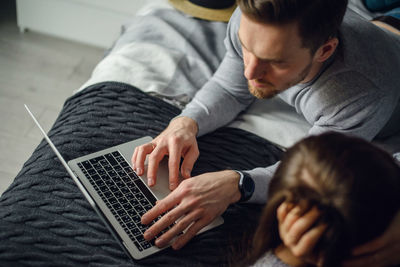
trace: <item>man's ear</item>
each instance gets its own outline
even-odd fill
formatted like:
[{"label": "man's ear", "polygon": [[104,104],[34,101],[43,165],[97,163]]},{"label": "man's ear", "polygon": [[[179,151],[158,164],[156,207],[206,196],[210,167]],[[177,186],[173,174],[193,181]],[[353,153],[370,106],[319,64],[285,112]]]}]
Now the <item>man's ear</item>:
[{"label": "man's ear", "polygon": [[335,51],[339,43],[339,42],[338,38],[334,37],[335,38],[331,38],[324,43],[321,47],[319,47],[314,56],[317,61],[322,63],[323,62],[327,60]]}]

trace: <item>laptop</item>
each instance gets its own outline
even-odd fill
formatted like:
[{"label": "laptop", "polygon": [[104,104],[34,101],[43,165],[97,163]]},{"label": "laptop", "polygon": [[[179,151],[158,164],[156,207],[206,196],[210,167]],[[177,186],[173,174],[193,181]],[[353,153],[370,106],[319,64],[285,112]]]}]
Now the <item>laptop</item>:
[{"label": "laptop", "polygon": [[[162,216],[160,216],[149,225],[141,225],[141,216],[154,206],[156,201],[165,198],[170,192],[168,183],[168,165],[167,160],[161,161],[158,171],[156,185],[148,188],[146,175],[138,176],[131,167],[131,155],[136,147],[151,141],[152,137],[144,137],[71,160],[67,163],[45,132],[29,108],[25,105],[28,112],[50,146],[84,196],[102,220],[106,226],[128,256],[134,259],[142,259],[166,248],[159,248],[154,245],[154,240],[149,242],[143,238],[143,233]],[[221,225],[223,221],[223,217],[217,217],[213,222],[199,232],[200,233]],[[167,227],[160,235],[169,229]]]}]

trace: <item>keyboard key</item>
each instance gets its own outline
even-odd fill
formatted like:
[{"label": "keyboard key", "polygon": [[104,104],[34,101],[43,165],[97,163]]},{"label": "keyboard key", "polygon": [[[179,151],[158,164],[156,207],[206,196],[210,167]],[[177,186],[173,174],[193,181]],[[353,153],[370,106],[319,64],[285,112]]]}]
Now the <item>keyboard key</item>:
[{"label": "keyboard key", "polygon": [[122,221],[126,223],[127,223],[131,221],[132,221],[131,217],[127,215],[126,215],[122,217]]},{"label": "keyboard key", "polygon": [[123,208],[128,211],[129,210],[130,210],[134,207],[129,203],[125,203],[124,205],[123,203]]},{"label": "keyboard key", "polygon": [[88,169],[87,171],[90,176],[97,174],[97,173],[95,169]]},{"label": "keyboard key", "polygon": [[146,241],[144,242],[142,242],[141,245],[143,248],[143,249],[147,249],[153,246],[148,242]]},{"label": "keyboard key", "polygon": [[122,181],[125,181],[123,182],[127,183],[131,181],[131,178],[129,176],[125,175],[121,177]]},{"label": "keyboard key", "polygon": [[122,188],[121,189],[121,190],[123,194],[127,194],[131,192],[130,191],[129,188],[125,187],[124,187]]},{"label": "keyboard key", "polygon": [[139,201],[142,206],[145,206],[149,204],[149,201],[146,199],[142,199]]},{"label": "keyboard key", "polygon": [[83,161],[82,164],[85,169],[89,169],[92,168],[92,167],[89,161]]},{"label": "keyboard key", "polygon": [[142,180],[138,180],[134,182],[136,183],[136,184],[146,197],[150,202],[153,205],[155,205],[156,199],[154,196],[144,184]]},{"label": "keyboard key", "polygon": [[118,201],[121,205],[128,204],[129,204],[127,199],[123,197],[119,198],[118,197]]},{"label": "keyboard key", "polygon": [[113,186],[110,186],[109,188],[113,193],[118,192],[119,192],[118,186],[117,188],[114,184]]},{"label": "keyboard key", "polygon": [[115,184],[111,179],[110,179],[105,182],[107,184],[105,185],[112,186]]},{"label": "keyboard key", "polygon": [[120,165],[124,168],[129,167],[129,164],[125,161],[121,162]]},{"label": "keyboard key", "polygon": [[129,230],[130,228],[130,231],[133,231],[135,229],[139,229],[135,226],[137,225],[133,222],[132,221],[128,222],[127,221],[126,225]]},{"label": "keyboard key", "polygon": [[117,211],[117,214],[121,217],[125,216],[126,214],[127,216],[127,212],[123,209],[121,209]]},{"label": "keyboard key", "polygon": [[144,209],[141,205],[138,205],[134,206],[134,207],[137,212],[145,210]]},{"label": "keyboard key", "polygon": [[117,204],[117,199],[114,197],[110,197],[112,198],[108,198],[110,199],[108,200],[111,205],[115,204],[116,202]]},{"label": "keyboard key", "polygon": [[122,162],[126,162],[124,158],[122,156],[121,157],[117,157],[115,158],[120,164]]},{"label": "keyboard key", "polygon": [[106,191],[102,193],[104,194],[104,196],[108,199],[112,197],[113,195],[110,191]]},{"label": "keyboard key", "polygon": [[103,193],[108,192],[108,187],[105,185],[101,186],[99,186],[99,191]]},{"label": "keyboard key", "polygon": [[139,217],[136,213],[135,215],[131,217],[134,223],[135,222],[137,224],[141,222],[141,220],[140,215]]},{"label": "keyboard key", "polygon": [[117,171],[117,172],[122,170],[122,167],[118,165],[119,166],[114,166],[114,170]]},{"label": "keyboard key", "polygon": [[149,227],[146,225],[144,225],[140,223],[138,224],[137,225],[137,226],[141,231],[143,234]]},{"label": "keyboard key", "polygon": [[105,165],[103,166],[106,171],[108,172],[114,169],[112,167],[111,165]]},{"label": "keyboard key", "polygon": [[106,154],[105,157],[112,166],[114,166],[118,165],[118,163],[111,154]]},{"label": "keyboard key", "polygon": [[117,172],[120,178],[121,177],[126,175],[125,171],[121,169],[122,170],[118,170]]},{"label": "keyboard key", "polygon": [[97,170],[102,169],[101,165],[99,163],[95,163],[94,165],[93,163],[93,168]]},{"label": "keyboard key", "polygon": [[139,204],[139,201],[137,199],[133,198],[134,199],[130,199],[129,202],[131,205],[135,206]]},{"label": "keyboard key", "polygon": [[143,249],[138,242],[134,241],[135,246],[136,246],[139,251],[143,251]]},{"label": "keyboard key", "polygon": [[113,210],[118,210],[122,209],[122,207],[120,203],[116,203],[111,206],[115,209]]},{"label": "keyboard key", "polygon": [[136,175],[137,174],[133,172],[129,172],[128,175],[133,179],[131,180],[136,180],[140,178]]},{"label": "keyboard key", "polygon": [[113,170],[109,170],[111,171],[108,171],[109,176],[113,178],[117,176],[117,173]]},{"label": "keyboard key", "polygon": [[99,162],[103,167],[107,165],[108,165],[108,161],[105,159],[100,160]]},{"label": "keyboard key", "polygon": [[135,227],[135,228],[130,229],[133,236],[135,237],[141,235],[142,235],[142,234],[139,229]]},{"label": "keyboard key", "polygon": [[141,243],[144,242],[145,242],[145,240],[143,236],[144,235],[138,235],[137,237],[136,235],[136,240]]},{"label": "keyboard key", "polygon": [[[135,209],[131,209],[127,211],[128,215],[133,216],[137,216],[138,213],[137,213]],[[140,222],[140,219],[139,220]]]}]

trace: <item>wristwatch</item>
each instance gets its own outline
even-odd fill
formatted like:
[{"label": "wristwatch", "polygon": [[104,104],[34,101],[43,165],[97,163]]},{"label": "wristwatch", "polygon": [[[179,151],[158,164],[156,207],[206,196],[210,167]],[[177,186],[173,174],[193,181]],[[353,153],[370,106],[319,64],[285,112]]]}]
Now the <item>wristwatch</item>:
[{"label": "wristwatch", "polygon": [[243,202],[249,200],[253,193],[255,188],[255,185],[253,180],[249,174],[245,172],[239,171],[236,170],[236,171],[240,176],[238,187],[241,194],[241,198],[240,198],[239,202]]}]

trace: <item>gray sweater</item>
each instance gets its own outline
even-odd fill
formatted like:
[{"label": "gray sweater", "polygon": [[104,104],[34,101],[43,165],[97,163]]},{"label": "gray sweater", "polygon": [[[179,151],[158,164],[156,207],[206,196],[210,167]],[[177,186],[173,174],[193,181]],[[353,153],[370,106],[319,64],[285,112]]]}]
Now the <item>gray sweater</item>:
[{"label": "gray sweater", "polygon": [[259,259],[252,265],[250,266],[253,267],[290,267],[290,266],[282,261],[274,254],[270,251],[268,251]]},{"label": "gray sweater", "polygon": [[[308,134],[319,134],[330,130],[355,135],[370,140],[378,136],[388,136],[400,130],[400,37],[375,26],[352,11],[348,9],[340,30],[340,44],[335,54],[326,62],[318,75],[309,83],[296,85],[279,94],[280,99],[294,107],[312,126]],[[227,51],[225,56],[219,67],[213,76],[197,93],[192,101],[186,107],[180,115],[191,117],[198,123],[199,129],[198,136],[203,135],[229,123],[241,112],[245,110],[255,99],[249,92],[244,74],[241,45],[237,35],[240,23],[241,11],[237,9],[229,22],[225,44]],[[256,168],[248,171],[254,180],[256,185],[255,191],[249,202],[256,203],[266,203],[268,185],[276,168],[279,163],[272,166]]]}]

